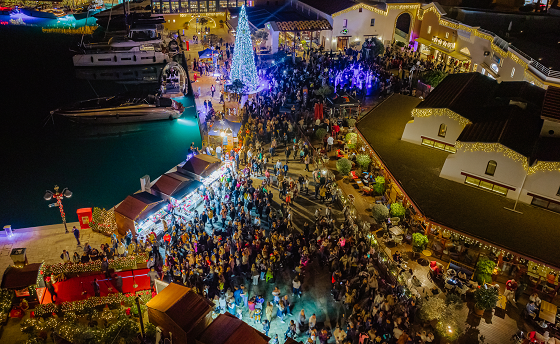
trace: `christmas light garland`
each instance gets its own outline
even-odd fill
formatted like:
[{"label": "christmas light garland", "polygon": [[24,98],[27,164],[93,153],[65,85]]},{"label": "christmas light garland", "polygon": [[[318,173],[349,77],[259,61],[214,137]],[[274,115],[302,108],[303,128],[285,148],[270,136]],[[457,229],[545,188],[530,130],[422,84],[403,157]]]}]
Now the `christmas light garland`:
[{"label": "christmas light garland", "polygon": [[92,216],[92,220],[90,224],[92,230],[106,235],[110,235],[116,232],[117,228],[115,216],[114,209],[107,210],[103,208],[94,207]]},{"label": "christmas light garland", "polygon": [[[70,262],[51,265],[47,265],[43,264],[40,268],[40,275],[47,276],[53,274],[59,274],[63,273],[66,274],[88,272],[101,271],[101,260],[97,260],[86,263],[74,263]],[[108,260],[109,264],[109,268],[112,268],[116,270],[131,269],[136,267],[137,263],[142,263],[148,261],[148,253],[144,252],[140,252],[135,255],[131,255],[124,257],[118,257],[114,259]]]},{"label": "christmas light garland", "polygon": [[416,108],[412,110],[412,116],[420,118],[424,117],[428,117],[433,115],[436,116],[446,116],[450,118],[459,122],[463,127],[471,123],[471,121],[450,110],[446,108],[434,108],[422,109]]}]

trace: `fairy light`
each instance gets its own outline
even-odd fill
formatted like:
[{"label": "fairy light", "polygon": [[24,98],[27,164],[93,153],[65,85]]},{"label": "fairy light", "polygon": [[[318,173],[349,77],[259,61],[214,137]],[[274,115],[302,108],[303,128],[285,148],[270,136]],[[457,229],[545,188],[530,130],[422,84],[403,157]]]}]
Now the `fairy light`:
[{"label": "fairy light", "polygon": [[446,108],[432,108],[422,109],[416,108],[412,110],[412,116],[420,118],[434,116],[445,116],[450,118],[459,122],[463,127],[471,123],[471,121],[450,110]]},{"label": "fairy light", "polygon": [[[88,272],[100,271],[102,260],[97,260],[86,263],[60,263],[52,265],[47,265],[43,264],[40,268],[40,275],[45,276],[53,274],[70,274]],[[148,258],[148,253],[144,252],[140,252],[135,255],[131,255],[124,257],[118,257],[114,259],[108,260],[109,264],[109,268],[112,268],[116,270],[120,270],[134,268],[136,267],[137,263],[145,262]]]},{"label": "fairy light", "polygon": [[93,231],[96,231],[106,235],[110,235],[117,230],[117,226],[115,216],[114,209],[107,210],[103,208],[103,209],[97,208],[99,207],[94,207],[92,217],[92,221],[90,224]]},{"label": "fairy light", "polygon": [[415,17],[420,8],[419,4],[408,5],[392,4],[387,4],[387,10],[385,11],[373,6],[368,5],[363,3],[360,3],[338,12],[331,14],[333,18],[346,13],[363,8],[372,12],[385,16],[387,16],[390,10],[412,10],[413,17]]},{"label": "fairy light", "polygon": [[455,145],[457,151],[470,152],[485,152],[489,153],[494,152],[502,153],[506,157],[518,162],[522,163],[523,168],[526,170],[528,169],[528,162],[526,157],[506,147],[499,143],[464,142],[463,142],[457,141]]}]

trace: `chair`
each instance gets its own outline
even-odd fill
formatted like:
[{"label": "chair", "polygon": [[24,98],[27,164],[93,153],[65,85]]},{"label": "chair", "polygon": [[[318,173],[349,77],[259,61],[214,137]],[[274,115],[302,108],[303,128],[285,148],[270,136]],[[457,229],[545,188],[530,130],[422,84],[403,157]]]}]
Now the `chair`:
[{"label": "chair", "polygon": [[446,280],[445,283],[444,287],[446,288],[448,292],[451,291],[453,291],[455,289],[455,285],[451,284],[448,281],[450,280]]},{"label": "chair", "polygon": [[403,238],[403,236],[395,236],[394,239],[395,245],[399,245],[402,244]]},{"label": "chair", "polygon": [[400,220],[400,218],[398,217],[393,217],[391,218],[390,219],[391,223],[393,226],[397,226],[399,224]]}]

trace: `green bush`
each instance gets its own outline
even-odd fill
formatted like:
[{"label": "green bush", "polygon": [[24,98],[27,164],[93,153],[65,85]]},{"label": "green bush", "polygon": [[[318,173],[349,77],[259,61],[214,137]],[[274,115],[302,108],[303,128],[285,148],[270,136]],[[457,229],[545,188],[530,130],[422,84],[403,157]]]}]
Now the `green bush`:
[{"label": "green bush", "polygon": [[396,44],[398,47],[405,47],[406,44],[405,43],[401,41],[397,41]]},{"label": "green bush", "polygon": [[356,121],[354,118],[350,118],[348,121],[348,127],[352,128],[355,127]]},{"label": "green bush", "polygon": [[475,276],[475,280],[481,285],[492,282],[492,275],[493,271],[496,266],[496,263],[486,257],[482,257],[476,264]]},{"label": "green bush", "polygon": [[399,203],[392,203],[390,207],[391,208],[390,213],[392,217],[398,217],[402,218],[405,214],[405,208]]},{"label": "green bush", "polygon": [[481,286],[480,288],[476,289],[474,294],[475,304],[478,309],[491,310],[496,306],[498,299],[499,292],[493,287]]},{"label": "green bush", "polygon": [[436,87],[447,75],[447,73],[437,70],[430,70],[425,72],[420,75],[420,80],[424,83],[429,85],[433,87]]},{"label": "green bush", "polygon": [[374,190],[376,195],[381,196],[384,194],[385,190],[385,180],[383,176],[379,176],[375,178],[376,183],[375,184],[373,187]]},{"label": "green bush", "polygon": [[369,155],[367,154],[358,154],[356,158],[357,163],[361,166],[364,170],[368,168],[369,164],[371,163],[371,159]]},{"label": "green bush", "polygon": [[336,164],[336,167],[339,173],[344,176],[349,175],[347,174],[351,171],[352,165],[352,164],[349,160],[345,158],[342,158],[338,160]]},{"label": "green bush", "polygon": [[348,133],[345,138],[346,140],[347,145],[349,149],[353,149],[356,147],[357,141],[357,134],[355,133]]},{"label": "green bush", "polygon": [[372,208],[372,216],[376,221],[377,223],[381,223],[385,221],[388,217],[389,215],[389,211],[386,206],[385,206],[381,204],[375,204]]},{"label": "green bush", "polygon": [[425,249],[425,248],[429,241],[426,235],[425,235],[421,233],[413,233],[412,236],[412,242],[413,250],[416,252],[420,252]]},{"label": "green bush", "polygon": [[315,137],[320,140],[322,141],[324,137],[327,133],[327,130],[323,128],[319,128],[315,133]]}]

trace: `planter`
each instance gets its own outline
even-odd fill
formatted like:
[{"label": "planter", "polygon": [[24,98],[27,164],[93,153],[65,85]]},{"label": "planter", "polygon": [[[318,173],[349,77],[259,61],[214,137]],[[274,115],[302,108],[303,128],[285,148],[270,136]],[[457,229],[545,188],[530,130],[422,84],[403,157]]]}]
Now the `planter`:
[{"label": "planter", "polygon": [[474,311],[476,316],[482,317],[484,313],[485,310],[483,309],[478,308],[476,304],[475,303]]}]

